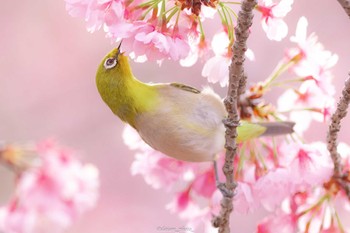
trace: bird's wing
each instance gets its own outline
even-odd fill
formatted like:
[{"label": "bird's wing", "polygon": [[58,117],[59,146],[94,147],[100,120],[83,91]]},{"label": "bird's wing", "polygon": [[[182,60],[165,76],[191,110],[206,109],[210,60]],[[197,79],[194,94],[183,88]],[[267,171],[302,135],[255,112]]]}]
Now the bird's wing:
[{"label": "bird's wing", "polygon": [[185,91],[191,92],[197,94],[202,93],[199,90],[193,87],[178,83],[170,83],[170,86],[172,86],[176,88],[178,88]]}]

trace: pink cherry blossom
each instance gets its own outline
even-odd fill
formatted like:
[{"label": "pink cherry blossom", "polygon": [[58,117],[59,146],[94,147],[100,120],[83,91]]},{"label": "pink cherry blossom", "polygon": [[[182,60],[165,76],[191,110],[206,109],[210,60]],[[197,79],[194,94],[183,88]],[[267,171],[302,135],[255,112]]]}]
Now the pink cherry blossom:
[{"label": "pink cherry blossom", "polygon": [[7,206],[3,207],[0,212],[0,231],[13,232],[19,233],[26,232],[46,232],[52,228],[57,229],[57,232],[61,232],[66,228],[83,213],[95,206],[98,196],[98,189],[99,185],[98,176],[98,171],[92,164],[82,164],[75,156],[75,152],[60,148],[51,141],[46,141],[38,145],[36,152],[40,163],[22,172],[17,182],[15,195],[12,202]]},{"label": "pink cherry blossom", "polygon": [[180,218],[185,220],[187,221],[187,225],[193,229],[194,229],[199,226],[203,226],[205,224],[209,222],[212,216],[211,210],[208,206],[203,208],[193,202],[189,202],[186,208],[178,212],[177,203],[173,201],[167,205],[166,208],[170,210],[170,211],[174,213],[178,213]]},{"label": "pink cherry blossom", "polygon": [[221,55],[217,55],[207,60],[207,61],[203,67],[202,74],[202,76],[207,77],[208,82],[212,83],[216,83],[219,82],[221,87],[223,87],[227,85],[228,81],[228,68],[231,63],[231,59],[229,57],[219,56]]},{"label": "pink cherry blossom", "polygon": [[342,233],[345,231],[343,231],[337,227],[337,226],[333,224],[330,228],[326,229],[322,229],[319,233]]},{"label": "pink cherry blossom", "polygon": [[347,144],[343,142],[340,142],[338,145],[337,150],[342,159],[344,165],[344,169],[346,170],[350,170],[350,146]]},{"label": "pink cherry blossom", "polygon": [[267,35],[270,40],[274,40],[279,41],[283,39],[287,35],[288,31],[288,25],[284,22],[282,18],[286,16],[291,9],[291,5],[293,4],[293,0],[280,0],[277,4],[271,0],[260,0],[256,9],[262,13],[262,21],[261,19],[262,26]]},{"label": "pink cherry blossom", "polygon": [[333,54],[329,51],[325,50],[322,44],[317,41],[317,36],[313,33],[307,37],[307,30],[308,22],[305,17],[301,17],[298,22],[295,36],[291,36],[291,41],[297,44],[299,47],[288,49],[286,55],[288,60],[292,60],[296,63],[292,68],[293,72],[300,77],[303,77],[314,80],[317,85],[326,93],[330,95],[334,95],[334,87],[331,83],[332,75],[329,70],[332,67],[337,63],[338,57],[336,54]]},{"label": "pink cherry blossom", "polygon": [[103,25],[105,22],[105,17],[111,5],[112,5],[117,1],[111,0],[65,0],[66,2],[66,9],[72,17],[80,17],[84,18],[87,23],[87,27],[88,31],[93,32],[100,29]]},{"label": "pink cherry blossom", "polygon": [[133,42],[132,47],[129,51],[133,51],[135,53],[136,57],[141,56],[145,56],[151,60],[160,60],[164,58],[170,58],[174,60],[184,59],[188,55],[190,48],[188,44],[185,40],[180,37],[173,37],[161,32],[157,31],[154,27],[149,25],[145,25],[144,27],[140,27],[135,33],[132,37]]},{"label": "pink cherry blossom", "polygon": [[259,178],[253,187],[253,192],[258,199],[265,208],[270,211],[274,210],[278,206],[280,205],[282,201],[292,193],[293,185],[291,181],[291,175],[287,168],[276,168],[278,169],[271,170],[265,175]]},{"label": "pink cherry blossom", "polygon": [[137,150],[137,152],[135,156],[135,160],[132,164],[131,169],[131,173],[134,175],[138,174],[143,175],[146,182],[153,187],[157,189],[163,187],[167,189],[171,188],[173,184],[180,180],[184,180],[193,179],[193,168],[199,168],[199,165],[195,164],[188,163],[171,158],[159,152],[154,150],[145,143],[142,140],[138,134],[134,129],[129,126],[126,126],[123,135],[124,142],[132,149]]},{"label": "pink cherry blossom", "polygon": [[35,211],[29,209],[29,210],[21,206],[17,208],[17,201],[13,200],[6,206],[1,207],[0,210],[0,230],[1,232],[12,233],[20,233],[24,232],[29,233],[34,233],[34,230],[37,223],[37,215]]},{"label": "pink cherry blossom", "polygon": [[257,197],[256,198],[256,194],[253,193],[253,189],[251,185],[247,183],[242,182],[238,182],[238,185],[236,190],[236,194],[234,198],[234,203],[235,206],[234,211],[238,213],[246,214],[254,212],[259,206],[260,204]]},{"label": "pink cherry blossom", "polygon": [[272,215],[266,218],[260,223],[258,224],[256,233],[273,233],[277,232],[284,233],[293,233],[297,232],[297,218],[293,215],[291,215],[283,213],[277,213],[276,215]]},{"label": "pink cherry blossom", "polygon": [[209,170],[203,173],[196,176],[192,184],[192,189],[199,195],[208,198],[210,198],[213,194],[216,189],[216,183],[214,175],[214,171],[213,169],[209,169]]},{"label": "pink cherry blossom", "polygon": [[132,164],[131,169],[131,173],[134,175],[139,174],[143,176],[146,182],[153,187],[157,189],[163,187],[167,189],[171,188],[173,184],[180,180],[184,180],[187,172],[191,172],[189,166],[184,162],[171,158],[167,157],[159,152],[149,149],[148,151],[144,151],[135,155],[135,160]]},{"label": "pink cherry blossom", "polygon": [[69,13],[75,17],[84,17],[87,22],[88,30],[92,32],[98,30],[103,26],[109,37],[119,40],[123,39],[123,48],[129,53],[134,53],[136,58],[144,55],[148,60],[157,60],[170,59],[177,60],[182,59],[188,56],[190,48],[187,41],[187,37],[183,35],[183,30],[178,30],[177,24],[175,28],[170,25],[166,28],[158,26],[157,21],[153,22],[148,16],[143,20],[142,12],[137,6],[143,1],[133,1],[130,5],[121,0],[66,0],[66,7]]},{"label": "pink cherry blossom", "polygon": [[321,185],[325,182],[329,180],[332,174],[333,170],[333,164],[330,158],[329,153],[325,144],[321,142],[313,142],[315,143],[305,144],[306,145],[301,144],[289,143],[290,144],[285,143],[280,147],[281,153],[283,157],[280,164],[286,166],[290,173],[291,181],[296,187],[294,187],[296,191],[302,187],[311,187]]},{"label": "pink cherry blossom", "polygon": [[[228,68],[231,63],[231,55],[232,53],[229,40],[226,32],[222,32],[214,35],[211,43],[211,47],[215,55],[207,60],[203,67],[202,72],[202,76],[207,78],[208,82],[213,83],[220,83],[220,87],[225,87],[228,82],[228,77],[229,75]],[[252,50],[248,49],[246,55],[250,60],[254,60],[254,54]]]},{"label": "pink cherry blossom", "polygon": [[175,196],[175,200],[173,204],[169,204],[172,205],[173,205],[172,210],[176,212],[181,212],[185,210],[189,205],[191,203],[191,199],[190,194],[191,188],[187,188],[187,189],[179,193]]},{"label": "pink cherry blossom", "polygon": [[283,112],[284,111],[291,111],[290,116],[290,120],[296,122],[295,128],[296,132],[301,133],[308,129],[310,123],[313,120],[324,122],[328,120],[333,109],[334,103],[334,97],[328,93],[326,93],[321,89],[313,82],[313,81],[309,80],[302,83],[298,90],[293,89],[289,89],[284,92],[278,99],[278,110]]},{"label": "pink cherry blossom", "polygon": [[124,128],[122,135],[123,140],[124,144],[128,146],[130,150],[149,150],[150,148],[142,139],[139,135],[137,131],[129,125],[126,125]]}]

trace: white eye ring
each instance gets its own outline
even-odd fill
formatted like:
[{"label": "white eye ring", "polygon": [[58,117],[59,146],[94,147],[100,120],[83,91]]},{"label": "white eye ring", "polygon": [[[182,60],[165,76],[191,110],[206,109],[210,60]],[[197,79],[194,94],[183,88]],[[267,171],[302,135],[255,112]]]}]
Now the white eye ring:
[{"label": "white eye ring", "polygon": [[117,62],[117,59],[113,57],[109,58],[107,58],[104,63],[104,66],[106,69],[110,69],[116,66]]}]

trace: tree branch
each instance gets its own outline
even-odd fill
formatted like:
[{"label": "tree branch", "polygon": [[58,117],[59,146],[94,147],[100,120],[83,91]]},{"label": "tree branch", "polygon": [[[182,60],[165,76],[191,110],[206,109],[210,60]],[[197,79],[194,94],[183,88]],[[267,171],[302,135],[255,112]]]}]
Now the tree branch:
[{"label": "tree branch", "polygon": [[[343,169],[341,163],[341,159],[339,154],[337,151],[338,141],[337,143],[338,133],[341,127],[340,121],[346,116],[348,107],[350,102],[350,77],[345,81],[344,89],[343,87],[342,95],[337,105],[337,108],[331,118],[331,121],[327,135],[327,147],[330,153],[334,166],[334,170],[333,177],[337,180],[339,184],[345,191],[350,200],[350,188],[349,183],[343,179],[347,177],[341,174]],[[350,72],[349,75],[350,76]]]},{"label": "tree branch", "polygon": [[239,114],[237,106],[239,95],[244,92],[247,77],[244,73],[244,69],[243,65],[245,60],[245,53],[247,49],[246,42],[249,35],[249,29],[252,24],[253,14],[252,12],[258,0],[242,0],[241,9],[238,15],[237,25],[235,28],[235,35],[236,39],[233,45],[233,51],[232,62],[229,68],[229,80],[227,96],[224,101],[228,113],[228,117],[224,121],[226,129],[226,136],[225,134],[226,142],[225,147],[226,151],[225,158],[225,162],[223,168],[223,172],[226,178],[226,182],[222,184],[219,184],[219,188],[223,195],[223,199],[221,201],[221,209],[219,215],[213,218],[213,224],[215,227],[219,227],[219,233],[230,233],[230,215],[233,209],[233,202],[232,204],[235,189],[237,185],[234,180],[233,173],[234,170],[233,163],[237,150],[237,146],[236,141],[237,133],[236,129],[239,124]]},{"label": "tree branch", "polygon": [[339,3],[343,8],[348,16],[350,17],[350,1],[348,0],[338,0]]}]

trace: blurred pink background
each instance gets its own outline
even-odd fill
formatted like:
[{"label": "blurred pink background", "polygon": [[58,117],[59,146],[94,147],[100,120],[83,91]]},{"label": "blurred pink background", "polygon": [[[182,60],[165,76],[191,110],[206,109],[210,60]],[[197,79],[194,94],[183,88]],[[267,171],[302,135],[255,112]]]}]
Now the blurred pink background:
[{"label": "blurred pink background", "polygon": [[[0,26],[2,33],[0,40],[0,139],[9,142],[19,142],[36,141],[51,137],[55,138],[64,145],[71,147],[81,152],[84,160],[95,164],[100,169],[101,183],[101,197],[98,205],[94,210],[89,212],[66,232],[73,233],[94,233],[98,232],[109,233],[115,232],[132,233],[139,232],[156,233],[159,226],[180,227],[186,224],[165,209],[172,196],[165,192],[154,190],[144,182],[141,176],[133,177],[130,173],[130,166],[133,160],[133,153],[126,148],[121,139],[123,124],[111,112],[100,99],[95,86],[95,71],[103,56],[114,46],[104,35],[103,31],[91,34],[86,31],[84,20],[71,18],[65,10],[64,0],[51,1],[23,0],[21,1],[3,1],[0,10]],[[309,19],[308,32],[316,32],[326,49],[338,54],[340,58],[334,70],[338,98],[343,83],[350,68],[350,21],[336,1],[307,0],[295,2],[292,12],[286,17],[289,28],[289,35],[281,44],[267,40],[259,24],[260,15],[256,15],[252,34],[249,40],[249,46],[255,53],[257,62],[248,62],[247,71],[251,82],[263,79],[267,76],[282,57],[286,46],[291,46],[288,38],[294,34],[297,21],[302,14]],[[143,81],[162,82],[174,81],[187,83],[197,87],[207,84],[201,74],[202,63],[190,68],[182,68],[175,62],[167,61],[160,67],[154,63],[132,64],[136,76]],[[6,169],[0,166],[0,204],[6,203],[12,192],[14,175]],[[233,224],[233,232],[247,233],[255,231],[255,223],[245,217],[236,215]],[[307,136],[308,141],[324,140],[327,128],[326,124],[314,124]],[[350,129],[349,116],[344,122],[339,139],[350,143],[347,133]],[[227,89],[222,89],[217,85],[211,85],[224,97]],[[257,213],[255,217],[261,217],[265,213]],[[274,96],[270,95],[271,101],[275,101]]]}]

